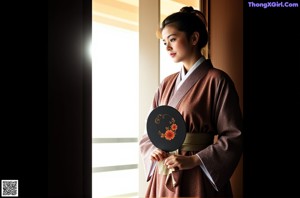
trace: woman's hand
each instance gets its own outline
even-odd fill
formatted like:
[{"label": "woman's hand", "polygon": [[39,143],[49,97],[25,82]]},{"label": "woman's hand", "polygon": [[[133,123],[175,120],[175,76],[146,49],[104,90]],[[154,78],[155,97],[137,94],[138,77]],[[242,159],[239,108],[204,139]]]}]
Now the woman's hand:
[{"label": "woman's hand", "polygon": [[169,169],[173,168],[176,170],[184,170],[193,168],[198,165],[200,165],[200,160],[198,156],[194,155],[190,156],[174,155],[171,155],[165,159],[164,163]]},{"label": "woman's hand", "polygon": [[166,158],[167,156],[168,158],[168,153],[166,153],[166,152],[159,149],[155,149],[151,155],[151,160],[154,161],[160,161]]}]

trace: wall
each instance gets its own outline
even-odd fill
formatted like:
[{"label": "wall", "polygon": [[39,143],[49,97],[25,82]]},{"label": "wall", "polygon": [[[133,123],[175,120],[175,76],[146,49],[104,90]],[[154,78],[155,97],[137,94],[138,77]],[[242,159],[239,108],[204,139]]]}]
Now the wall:
[{"label": "wall", "polygon": [[[227,72],[232,78],[236,86],[238,93],[240,97],[240,104],[243,108],[243,1],[237,0],[224,1],[218,0],[211,0],[209,5],[210,37],[210,57],[214,66],[219,68]],[[233,175],[231,179],[234,196],[236,198],[243,197],[243,157],[242,157],[236,170]]]}]

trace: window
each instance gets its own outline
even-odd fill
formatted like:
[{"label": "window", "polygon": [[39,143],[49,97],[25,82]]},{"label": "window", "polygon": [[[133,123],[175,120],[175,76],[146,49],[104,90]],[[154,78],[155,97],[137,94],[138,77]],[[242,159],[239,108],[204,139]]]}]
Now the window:
[{"label": "window", "polygon": [[139,60],[138,49],[138,0],[93,0],[92,11],[93,15],[92,32],[92,136],[93,140],[92,145],[92,198],[117,197],[137,197],[138,193],[138,119],[138,80],[139,69],[138,64]]}]

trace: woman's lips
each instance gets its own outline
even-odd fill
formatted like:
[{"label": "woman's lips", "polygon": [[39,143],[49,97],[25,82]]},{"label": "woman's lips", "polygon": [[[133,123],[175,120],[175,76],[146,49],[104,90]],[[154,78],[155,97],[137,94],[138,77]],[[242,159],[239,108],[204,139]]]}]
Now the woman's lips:
[{"label": "woman's lips", "polygon": [[175,53],[170,53],[170,56],[173,57],[177,54]]}]

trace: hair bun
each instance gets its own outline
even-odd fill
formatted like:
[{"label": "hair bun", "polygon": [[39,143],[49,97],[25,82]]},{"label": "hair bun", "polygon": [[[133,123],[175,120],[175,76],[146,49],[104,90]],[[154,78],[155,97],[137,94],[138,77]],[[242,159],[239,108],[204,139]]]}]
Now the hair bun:
[{"label": "hair bun", "polygon": [[191,6],[184,6],[186,7],[182,7],[180,10],[180,12],[189,13],[194,13],[195,11],[193,7]]},{"label": "hair bun", "polygon": [[207,23],[206,18],[204,14],[198,10],[196,10],[191,6],[184,6],[186,7],[182,7],[180,10],[180,12],[187,13],[195,14],[198,18],[199,17],[202,22],[206,27],[207,25]]}]

